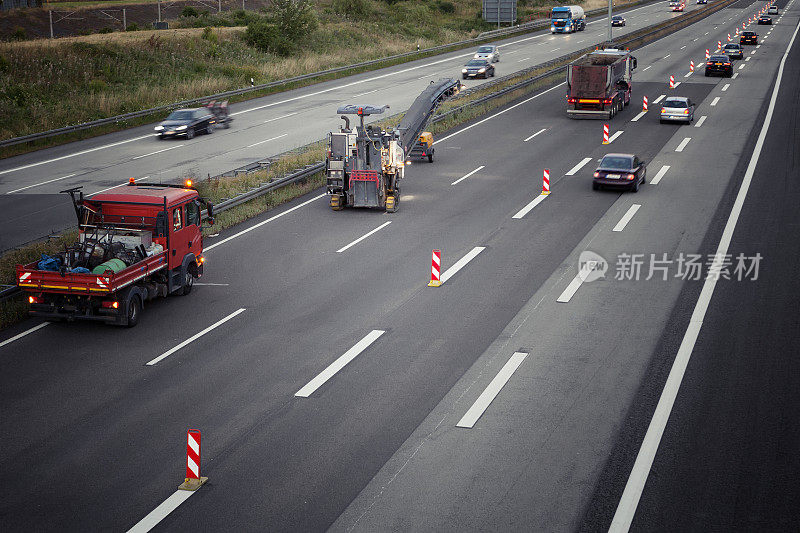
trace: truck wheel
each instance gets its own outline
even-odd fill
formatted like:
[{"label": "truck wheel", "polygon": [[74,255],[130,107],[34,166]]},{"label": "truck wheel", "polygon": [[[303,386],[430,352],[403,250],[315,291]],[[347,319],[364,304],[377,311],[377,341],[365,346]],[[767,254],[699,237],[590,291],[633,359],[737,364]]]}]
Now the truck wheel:
[{"label": "truck wheel", "polygon": [[137,325],[138,323],[141,312],[141,301],[138,295],[134,295],[128,303],[127,320],[126,327],[131,328]]},{"label": "truck wheel", "polygon": [[188,295],[192,291],[194,280],[194,276],[192,270],[192,266],[187,268],[183,284],[182,295]]}]

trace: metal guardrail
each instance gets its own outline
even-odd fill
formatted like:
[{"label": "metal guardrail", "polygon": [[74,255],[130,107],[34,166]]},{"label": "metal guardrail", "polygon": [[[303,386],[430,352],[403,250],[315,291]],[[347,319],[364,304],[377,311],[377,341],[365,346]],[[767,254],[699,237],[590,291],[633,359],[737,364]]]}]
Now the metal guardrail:
[{"label": "metal guardrail", "polygon": [[[209,100],[216,100],[267,89],[350,70],[358,69],[417,55],[422,57],[432,53],[453,48],[459,48],[489,40],[497,37],[533,31],[549,26],[549,19],[541,19],[536,21],[482,33],[477,37],[420,50],[407,52],[390,56],[301,75],[289,78],[201,97],[172,103],[152,108],[63,127],[0,141],[0,148],[91,128],[173,110],[173,109],[202,103]],[[605,7],[585,12],[588,17],[608,12]],[[658,0],[645,0],[628,5],[636,5]]]},{"label": "metal guardrail", "polygon": [[[263,184],[237,196],[223,201],[214,206],[214,212],[223,212],[282,187],[309,177],[323,170],[325,166],[324,162],[317,162],[297,170],[281,178]],[[566,70],[567,65],[561,65],[541,74],[514,84],[436,116],[430,120],[434,124],[452,115],[471,107],[499,97]],[[710,5],[706,8],[687,14],[687,18],[680,17],[673,23],[657,27],[650,31],[625,40],[614,42],[618,46],[624,46],[646,38],[668,29],[680,26],[685,27],[737,1],[738,0],[724,0]],[[562,62],[593,48],[589,47],[581,51],[575,52],[494,80],[490,86],[501,83],[515,77],[519,77],[521,72],[529,72]],[[262,169],[270,164],[270,160],[260,160],[216,176],[221,177],[234,176],[241,173],[249,173]],[[17,295],[22,292],[18,287],[13,286],[0,291],[0,302]],[[203,218],[207,218],[207,213],[203,210]],[[485,90],[485,84],[477,90]],[[469,90],[461,94],[470,94]]]}]

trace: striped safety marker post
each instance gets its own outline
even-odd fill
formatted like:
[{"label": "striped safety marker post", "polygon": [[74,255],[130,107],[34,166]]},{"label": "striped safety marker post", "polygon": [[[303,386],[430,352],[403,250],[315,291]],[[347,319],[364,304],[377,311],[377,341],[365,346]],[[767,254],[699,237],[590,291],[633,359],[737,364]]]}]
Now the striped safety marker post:
[{"label": "striped safety marker post", "polygon": [[669,87],[670,89],[674,89],[675,87],[674,75],[673,77],[671,74],[669,82]]},{"label": "striped safety marker post", "polygon": [[690,60],[690,72],[694,72],[694,65],[693,61]]},{"label": "striped safety marker post", "polygon": [[439,287],[442,283],[440,278],[441,258],[441,250],[433,250],[432,255],[431,279],[428,286],[433,287]]},{"label": "striped safety marker post", "polygon": [[647,96],[643,96],[643,112],[647,112],[648,110],[648,101]]},{"label": "striped safety marker post", "polygon": [[731,37],[729,33],[727,35],[727,41],[729,42],[731,41]]},{"label": "striped safety marker post", "polygon": [[722,48],[722,44],[721,41],[718,41],[717,44],[717,49],[718,51]]},{"label": "striped safety marker post", "polygon": [[543,174],[543,182],[541,195],[550,195],[550,169],[544,169]]},{"label": "striped safety marker post", "polygon": [[603,129],[603,143],[601,144],[609,144],[609,126],[608,124],[604,124]]},{"label": "striped safety marker post", "polygon": [[705,51],[705,59],[708,60],[710,56],[710,51],[711,50],[707,49]]},{"label": "striped safety marker post", "polygon": [[200,475],[201,453],[201,431],[194,429],[187,429],[187,448],[186,475],[184,483],[177,488],[183,490],[195,491],[209,479]]},{"label": "striped safety marker post", "polygon": [[744,30],[746,26],[744,22],[742,24],[742,29]]}]

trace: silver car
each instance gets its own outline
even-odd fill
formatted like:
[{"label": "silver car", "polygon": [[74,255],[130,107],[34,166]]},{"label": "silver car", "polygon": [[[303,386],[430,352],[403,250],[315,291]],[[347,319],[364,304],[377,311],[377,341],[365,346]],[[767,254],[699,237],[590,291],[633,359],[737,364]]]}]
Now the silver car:
[{"label": "silver car", "polygon": [[472,59],[477,59],[486,60],[494,63],[500,61],[500,56],[499,51],[497,46],[491,45],[483,45],[485,46],[480,46],[474,55]]},{"label": "silver car", "polygon": [[663,123],[670,121],[691,123],[693,120],[693,115],[695,107],[694,103],[688,97],[669,97],[663,102],[660,115],[660,122]]}]

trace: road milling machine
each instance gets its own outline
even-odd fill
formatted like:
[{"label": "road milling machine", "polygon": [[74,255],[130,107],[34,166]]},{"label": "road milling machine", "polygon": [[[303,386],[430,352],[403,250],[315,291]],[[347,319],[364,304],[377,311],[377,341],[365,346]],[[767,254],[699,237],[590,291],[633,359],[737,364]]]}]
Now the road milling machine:
[{"label": "road milling machine", "polygon": [[[400,194],[399,181],[403,176],[406,163],[413,157],[427,158],[429,162],[433,162],[434,151],[432,134],[424,130],[430,118],[440,103],[460,90],[460,81],[443,78],[436,82],[431,82],[412,104],[398,126],[392,131],[385,131],[379,127],[363,123],[366,117],[384,112],[389,106],[369,106],[349,105],[338,108],[337,112],[345,123],[338,132],[329,133],[326,163],[326,184],[332,210],[342,210],[345,206],[356,207],[385,208],[389,213],[397,210]],[[347,115],[357,115],[361,122],[352,128]]]}]

